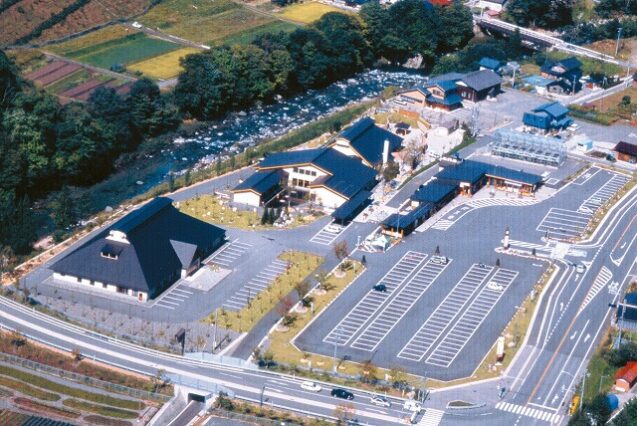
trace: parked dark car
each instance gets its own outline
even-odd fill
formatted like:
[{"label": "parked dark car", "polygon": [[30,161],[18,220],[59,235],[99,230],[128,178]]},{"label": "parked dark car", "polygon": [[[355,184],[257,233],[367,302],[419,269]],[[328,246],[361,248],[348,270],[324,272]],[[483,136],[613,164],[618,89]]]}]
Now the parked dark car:
[{"label": "parked dark car", "polygon": [[259,359],[257,363],[258,367],[263,368],[271,369],[277,367],[277,363],[274,361],[273,360]]},{"label": "parked dark car", "polygon": [[373,287],[373,290],[380,292],[386,292],[387,290],[387,288],[385,284],[378,284]]},{"label": "parked dark car", "polygon": [[331,396],[335,397],[349,400],[353,400],[354,398],[354,394],[344,389],[338,388],[336,388],[331,391]]}]

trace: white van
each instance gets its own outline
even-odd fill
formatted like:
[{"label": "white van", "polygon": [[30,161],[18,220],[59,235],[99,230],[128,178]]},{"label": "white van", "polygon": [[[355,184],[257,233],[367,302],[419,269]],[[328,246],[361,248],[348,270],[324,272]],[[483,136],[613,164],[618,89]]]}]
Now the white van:
[{"label": "white van", "polygon": [[422,410],[422,406],[420,402],[413,400],[406,400],[403,405],[403,409],[406,410],[418,413]]}]

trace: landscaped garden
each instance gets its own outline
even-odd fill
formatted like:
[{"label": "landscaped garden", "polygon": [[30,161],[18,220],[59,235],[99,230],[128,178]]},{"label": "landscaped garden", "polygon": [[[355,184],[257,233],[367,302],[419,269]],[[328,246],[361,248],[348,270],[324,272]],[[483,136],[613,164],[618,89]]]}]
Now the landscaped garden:
[{"label": "landscaped garden", "polygon": [[[262,319],[265,315],[278,305],[281,309],[281,314],[287,316],[288,310],[292,307],[292,303],[286,296],[296,288],[305,287],[305,292],[298,290],[303,294],[307,292],[307,281],[310,274],[320,266],[324,259],[320,256],[304,252],[290,251],[280,255],[278,259],[288,263],[288,268],[266,289],[254,296],[241,311],[227,311],[222,309],[216,313],[220,327],[240,332],[248,331]],[[216,315],[212,314],[208,320],[212,322]]]}]

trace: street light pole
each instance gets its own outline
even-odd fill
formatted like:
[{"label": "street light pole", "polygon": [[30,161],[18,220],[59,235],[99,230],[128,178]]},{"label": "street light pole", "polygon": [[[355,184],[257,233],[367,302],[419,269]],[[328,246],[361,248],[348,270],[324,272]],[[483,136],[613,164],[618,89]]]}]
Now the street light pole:
[{"label": "street light pole", "polygon": [[580,413],[582,410],[582,405],[583,407],[585,388],[586,378],[588,375],[588,373],[585,373],[583,377],[582,390],[581,388],[580,397],[580,404],[578,408]]},{"label": "street light pole", "polygon": [[621,26],[618,30],[618,35],[616,44],[615,57],[617,57],[619,48],[619,44],[621,36],[621,34],[623,29]]}]

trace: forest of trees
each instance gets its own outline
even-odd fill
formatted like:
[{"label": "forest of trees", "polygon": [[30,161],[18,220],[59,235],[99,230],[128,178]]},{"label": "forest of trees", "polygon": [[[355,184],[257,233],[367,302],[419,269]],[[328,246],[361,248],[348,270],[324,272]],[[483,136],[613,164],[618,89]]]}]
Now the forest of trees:
[{"label": "forest of trees", "polygon": [[249,107],[257,102],[270,102],[278,95],[286,95],[312,88],[319,88],[373,66],[381,61],[398,66],[417,54],[422,55],[424,66],[430,69],[442,55],[462,49],[473,36],[471,12],[458,0],[446,8],[432,7],[420,0],[403,0],[386,9],[374,2],[364,6],[359,16],[330,12],[311,25],[286,33],[261,34],[249,45],[220,46],[200,54],[189,55],[183,61],[184,69],[173,92],[162,94],[154,81],[143,78],[134,83],[128,96],[122,98],[111,88],[98,88],[86,102],[61,105],[56,98],[22,79],[18,70],[4,52],[0,51],[0,252],[0,260],[13,258],[15,254],[28,254],[38,232],[33,203],[56,190],[55,211],[48,213],[58,231],[77,221],[67,186],[87,186],[102,180],[113,171],[118,158],[123,154],[135,151],[142,141],[177,128],[184,118],[210,119],[222,116],[230,111]]},{"label": "forest of trees", "polygon": [[[100,181],[112,171],[115,159],[122,153],[134,150],[143,139],[175,128],[180,122],[178,111],[166,97],[160,93],[156,84],[148,79],[140,79],[132,86],[130,95],[123,99],[111,88],[100,88],[93,93],[86,104],[74,103],[61,106],[56,97],[35,88],[21,78],[18,70],[4,52],[0,51],[0,245],[10,247],[17,254],[28,253],[36,232],[31,201],[65,185],[88,185]],[[58,223],[64,227],[70,223]]]},{"label": "forest of trees", "polygon": [[506,13],[517,25],[554,29],[563,27],[573,23],[573,9],[577,0],[509,0],[506,6]]},{"label": "forest of trees", "polygon": [[205,119],[220,117],[228,111],[248,107],[257,101],[268,102],[278,95],[284,95],[309,89],[323,87],[338,80],[349,77],[382,59],[397,66],[418,54],[422,56],[425,68],[433,66],[437,58],[464,47],[473,36],[471,12],[458,0],[444,8],[424,7],[422,0],[403,0],[386,9],[374,1],[362,7],[359,17],[333,12],[325,15],[310,26],[297,29],[290,33],[270,33],[259,36],[250,44],[243,46],[222,46],[203,53],[190,55],[182,60],[183,71],[174,92],[175,101],[181,110],[194,117]]}]

